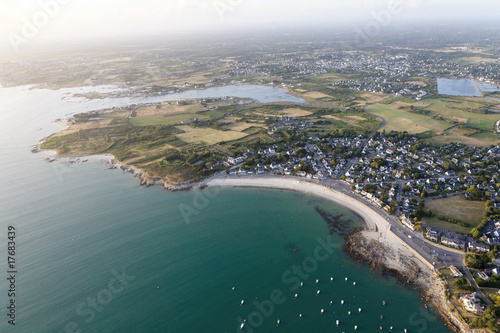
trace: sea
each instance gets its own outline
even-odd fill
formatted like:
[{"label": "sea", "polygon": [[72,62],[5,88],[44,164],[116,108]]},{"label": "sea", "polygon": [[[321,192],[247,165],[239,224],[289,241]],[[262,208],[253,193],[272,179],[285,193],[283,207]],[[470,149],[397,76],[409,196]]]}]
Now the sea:
[{"label": "sea", "polygon": [[[125,172],[109,169],[109,165],[99,159],[73,163],[47,162],[45,153],[31,153],[30,147],[61,128],[53,121],[71,114],[130,103],[130,99],[87,100],[71,96],[75,93],[110,90],[114,87],[87,87],[53,90],[22,87],[0,88],[0,213],[0,308],[0,332],[117,332],[288,332],[390,332],[427,332],[432,333],[449,332],[437,314],[425,307],[417,292],[354,261],[343,252],[344,234],[364,225],[356,213],[346,208],[313,196],[288,191],[261,189],[210,189],[173,193],[158,187],[140,188],[138,179]],[[340,227],[333,230],[317,211],[328,212]],[[273,101],[272,91],[266,90],[263,95]],[[224,95],[231,95],[230,89],[224,89]]]}]

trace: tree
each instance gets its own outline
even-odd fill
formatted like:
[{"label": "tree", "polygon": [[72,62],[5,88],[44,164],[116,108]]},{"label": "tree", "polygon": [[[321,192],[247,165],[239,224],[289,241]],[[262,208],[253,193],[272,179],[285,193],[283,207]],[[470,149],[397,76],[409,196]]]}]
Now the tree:
[{"label": "tree", "polygon": [[488,254],[467,253],[465,257],[465,261],[467,266],[472,268],[481,269],[485,268],[487,264],[491,261],[488,255]]},{"label": "tree", "polygon": [[471,286],[473,290],[474,289],[469,283],[467,279],[463,278],[459,278],[454,284],[457,289],[464,290],[471,290]]},{"label": "tree", "polygon": [[481,200],[483,197],[481,190],[479,190],[475,185],[466,190],[469,193],[472,200]]},{"label": "tree", "polygon": [[471,236],[475,238],[479,238],[481,236],[481,232],[475,228],[471,230]]}]

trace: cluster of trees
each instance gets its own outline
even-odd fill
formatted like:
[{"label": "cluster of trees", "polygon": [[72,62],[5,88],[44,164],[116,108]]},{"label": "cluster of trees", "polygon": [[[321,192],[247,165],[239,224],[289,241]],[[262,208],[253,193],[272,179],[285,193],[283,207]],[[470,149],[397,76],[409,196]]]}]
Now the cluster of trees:
[{"label": "cluster of trees", "polygon": [[334,130],[333,130],[329,136],[328,133],[326,137],[337,138],[343,138],[356,137],[358,134],[355,130],[346,128],[338,128]]},{"label": "cluster of trees", "polygon": [[371,166],[373,169],[377,169],[377,170],[382,166],[384,166],[388,165],[388,161],[379,157],[377,157],[372,161]]},{"label": "cluster of trees", "polygon": [[457,289],[470,291],[474,291],[475,289],[474,287],[470,285],[469,281],[465,278],[459,278],[454,284],[454,285]]},{"label": "cluster of trees", "polygon": [[469,225],[471,224],[462,221],[450,218],[445,217],[440,215],[439,217],[438,215],[438,219],[445,221],[449,223],[456,224],[460,226],[467,227],[471,226]]},{"label": "cluster of trees", "polygon": [[422,219],[424,217],[432,217],[434,214],[429,209],[425,210],[425,203],[424,201],[420,201],[418,204],[418,206],[417,210],[416,210],[411,213],[410,212],[410,217],[418,220]]},{"label": "cluster of trees", "polygon": [[493,275],[489,278],[491,279],[487,281],[480,279],[477,280],[478,284],[480,287],[495,288],[500,288],[500,276],[496,274],[491,274]]},{"label": "cluster of trees", "polygon": [[485,312],[483,316],[475,318],[469,322],[469,326],[472,328],[486,327],[493,332],[500,332],[500,327],[497,322],[500,315],[500,306],[499,305],[495,306],[490,306]]},{"label": "cluster of trees", "polygon": [[373,184],[367,184],[365,185],[364,185],[363,189],[364,191],[369,193],[373,193],[378,189],[377,185]]},{"label": "cluster of trees", "polygon": [[486,253],[469,253],[465,255],[465,261],[467,266],[473,268],[480,269],[482,269],[486,268],[489,263],[495,258],[495,253],[494,251],[490,251]]},{"label": "cluster of trees", "polygon": [[485,200],[490,197],[488,192],[484,192],[476,187],[476,185],[474,185],[465,191],[469,192],[470,198],[468,199],[478,201]]},{"label": "cluster of trees", "polygon": [[478,239],[482,234],[482,230],[490,220],[500,220],[500,209],[496,208],[495,209],[492,205],[493,201],[489,200],[486,203],[486,208],[484,213],[483,214],[483,219],[481,223],[476,227],[471,230],[470,235],[475,238]]}]

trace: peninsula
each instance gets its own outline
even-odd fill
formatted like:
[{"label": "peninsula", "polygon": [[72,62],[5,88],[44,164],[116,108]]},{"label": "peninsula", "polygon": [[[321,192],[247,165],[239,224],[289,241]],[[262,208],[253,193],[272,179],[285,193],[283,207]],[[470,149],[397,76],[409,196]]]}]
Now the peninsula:
[{"label": "peninsula", "polygon": [[[498,327],[500,276],[500,262],[496,257],[500,243],[500,136],[497,125],[500,118],[498,50],[487,39],[472,46],[466,43],[473,37],[464,35],[463,40],[430,46],[421,33],[406,31],[413,43],[412,47],[393,47],[394,40],[370,44],[370,50],[361,50],[356,47],[340,52],[336,42],[312,44],[304,37],[269,48],[265,54],[248,47],[240,50],[241,43],[230,43],[221,48],[208,44],[203,48],[196,44],[188,53],[185,48],[145,52],[142,58],[111,56],[92,78],[92,84],[113,84],[114,88],[98,93],[84,93],[72,97],[103,101],[106,106],[60,120],[66,128],[46,138],[33,151],[41,149],[55,151],[59,157],[78,157],[101,154],[113,155],[112,167],[128,170],[138,176],[142,185],[160,185],[172,191],[207,186],[251,186],[281,188],[303,191],[335,200],[360,213],[372,230],[347,239],[347,248],[357,257],[377,259],[369,249],[385,246],[395,257],[414,258],[433,282],[424,283],[429,288],[439,278],[444,287],[430,294],[439,296],[441,307],[456,327],[486,327],[495,332]],[[70,59],[62,65],[50,63],[52,82],[59,82]],[[28,75],[13,78],[13,85],[21,83],[43,84]],[[389,268],[401,267],[402,260],[391,262],[388,255],[379,259]],[[137,70],[133,74],[123,72],[132,62]],[[367,245],[357,253],[351,242]],[[131,102],[113,105],[113,101],[124,99]],[[8,73],[17,66],[3,66]],[[54,155],[49,161],[61,164]],[[70,86],[80,82],[63,81]]]}]

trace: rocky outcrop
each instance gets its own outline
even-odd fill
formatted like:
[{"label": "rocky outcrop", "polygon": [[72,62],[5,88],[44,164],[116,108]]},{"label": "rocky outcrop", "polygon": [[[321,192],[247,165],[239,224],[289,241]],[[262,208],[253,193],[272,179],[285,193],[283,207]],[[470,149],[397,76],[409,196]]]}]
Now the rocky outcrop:
[{"label": "rocky outcrop", "polygon": [[[373,239],[369,239],[363,236],[362,232],[354,232],[346,237],[346,241],[344,246],[344,250],[357,260],[368,265],[373,270],[377,270],[382,272],[382,274],[393,276],[402,282],[410,286],[418,286],[421,275],[426,273],[421,271],[420,266],[414,263],[413,259],[405,257],[401,254],[397,254],[389,247]],[[395,262],[399,262],[400,266],[396,265]]]},{"label": "rocky outcrop", "polygon": [[472,330],[451,312],[449,304],[445,297],[441,281],[435,276],[423,270],[419,264],[413,259],[400,253],[396,253],[390,248],[377,240],[365,236],[362,232],[357,231],[347,236],[344,249],[349,255],[358,261],[368,265],[370,269],[379,271],[383,274],[393,276],[403,283],[408,286],[417,288],[426,307],[428,303],[438,312],[448,327],[455,332],[460,333],[468,333]]}]

